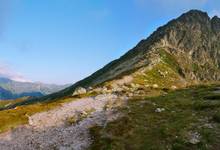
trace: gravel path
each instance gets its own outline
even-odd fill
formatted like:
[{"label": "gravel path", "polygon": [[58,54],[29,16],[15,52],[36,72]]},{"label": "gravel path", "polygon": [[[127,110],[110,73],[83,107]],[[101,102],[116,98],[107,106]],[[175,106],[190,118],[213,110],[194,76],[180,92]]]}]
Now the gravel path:
[{"label": "gravel path", "polygon": [[[91,143],[91,138],[89,134],[89,128],[97,125],[105,125],[107,122],[112,121],[119,117],[120,115],[112,110],[106,111],[103,110],[106,105],[110,102],[112,103],[119,99],[117,96],[110,94],[106,95],[101,95],[94,98],[91,97],[87,98],[83,98],[69,103],[64,104],[62,107],[46,112],[39,113],[34,115],[29,118],[29,125],[22,126],[14,130],[0,135],[0,149],[3,150],[53,150],[83,150],[87,148]],[[70,117],[75,116],[79,114],[79,112],[84,112],[91,109],[95,110],[92,114],[78,123],[73,125],[67,125],[66,120]]]}]

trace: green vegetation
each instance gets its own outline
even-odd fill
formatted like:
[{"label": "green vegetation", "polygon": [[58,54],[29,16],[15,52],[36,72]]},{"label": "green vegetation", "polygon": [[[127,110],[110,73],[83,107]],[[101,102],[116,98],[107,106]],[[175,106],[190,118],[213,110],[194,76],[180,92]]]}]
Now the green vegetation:
[{"label": "green vegetation", "polygon": [[170,88],[173,86],[181,87],[184,86],[184,83],[183,83],[181,78],[185,76],[184,75],[182,72],[182,69],[180,68],[178,63],[174,57],[163,49],[158,49],[158,52],[162,61],[161,61],[153,66],[152,67],[151,69],[146,69],[146,70],[143,74],[139,74],[135,76],[135,81],[137,84],[141,84],[146,85],[146,84],[151,85],[156,84],[161,88]]},{"label": "green vegetation", "polygon": [[213,117],[214,121],[215,121],[219,123],[220,123],[220,111],[219,110],[216,114],[215,113]]},{"label": "green vegetation", "polygon": [[160,49],[159,52],[160,56],[164,63],[165,63],[171,68],[175,71],[179,73],[181,73],[181,69],[179,65],[174,56],[173,56],[164,50],[162,49]]},{"label": "green vegetation", "polygon": [[5,108],[6,106],[11,104],[13,102],[11,101],[3,100],[5,101],[0,101],[0,108]]},{"label": "green vegetation", "polygon": [[135,80],[134,82],[138,83],[136,84],[141,84],[145,85],[148,84],[150,85],[157,84],[162,88],[169,88],[174,85],[180,85],[181,87],[180,78],[180,77],[178,73],[176,72],[165,63],[163,62],[156,64],[151,70],[144,71],[146,72],[144,74],[140,74],[136,76],[135,75]]},{"label": "green vegetation", "polygon": [[15,100],[4,100],[0,101],[0,109],[4,108],[10,105],[16,104],[16,103],[24,101],[28,99],[30,97],[22,97],[24,98],[19,98]]},{"label": "green vegetation", "polygon": [[193,72],[198,72],[199,71],[199,67],[197,63],[194,63],[192,64]]},{"label": "green vegetation", "polygon": [[59,100],[51,102],[36,103],[31,105],[18,106],[13,109],[6,110],[0,111],[0,132],[3,132],[21,125],[28,123],[28,116],[30,116],[36,113],[50,110],[51,109],[61,106],[63,103],[72,101],[75,99],[70,97],[68,98],[66,98]]},{"label": "green vegetation", "polygon": [[[210,95],[214,94],[214,88],[211,86],[202,86],[198,87],[193,87],[186,89],[169,92],[168,94],[159,96],[141,99],[136,99],[130,100],[127,107],[120,110],[125,116],[111,123],[108,123],[107,126],[103,127],[98,126],[91,128],[91,134],[94,140],[91,149],[116,150],[125,150],[129,149],[136,150],[162,150],[166,149],[177,150],[196,150],[215,149],[220,146],[220,123],[220,114],[218,110],[220,110],[220,99],[211,100],[207,100],[206,95]],[[191,141],[194,135],[199,135],[197,143],[192,144]],[[161,112],[155,112],[159,108],[164,108],[165,110]]]}]

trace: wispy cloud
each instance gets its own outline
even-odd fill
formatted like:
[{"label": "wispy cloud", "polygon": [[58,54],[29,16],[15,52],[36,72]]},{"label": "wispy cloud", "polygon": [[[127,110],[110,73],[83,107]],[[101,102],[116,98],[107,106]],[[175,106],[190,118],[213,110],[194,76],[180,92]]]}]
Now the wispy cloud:
[{"label": "wispy cloud", "polygon": [[2,77],[9,78],[9,79],[21,82],[30,82],[30,80],[26,79],[22,74],[13,70],[9,65],[4,63],[0,63],[0,77]]}]

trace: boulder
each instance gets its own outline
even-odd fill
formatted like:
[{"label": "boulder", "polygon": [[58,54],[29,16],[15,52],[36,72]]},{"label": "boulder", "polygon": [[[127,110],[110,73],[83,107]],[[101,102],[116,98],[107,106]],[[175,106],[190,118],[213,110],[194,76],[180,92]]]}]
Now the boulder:
[{"label": "boulder", "polygon": [[87,90],[86,89],[82,87],[77,87],[79,88],[75,88],[77,89],[73,92],[72,96],[80,95],[88,93],[87,92]]},{"label": "boulder", "polygon": [[96,87],[98,88],[93,89],[94,92],[101,93],[102,92],[102,88],[100,87]]},{"label": "boulder", "polygon": [[155,111],[155,112],[160,113],[166,110],[163,108],[157,108]]},{"label": "boulder", "polygon": [[157,84],[153,84],[153,88],[158,88],[159,86]]},{"label": "boulder", "polygon": [[134,96],[133,93],[128,93],[128,97],[133,97]]},{"label": "boulder", "polygon": [[107,87],[103,87],[102,89],[102,93],[105,94],[110,92]]},{"label": "boulder", "polygon": [[197,144],[200,143],[201,137],[201,135],[197,132],[190,132],[188,136],[189,140],[189,143],[193,144]]},{"label": "boulder", "polygon": [[92,87],[88,87],[89,92],[90,91],[94,89]]},{"label": "boulder", "polygon": [[173,90],[176,90],[177,88],[177,87],[173,85],[174,86],[171,86],[172,91]]}]

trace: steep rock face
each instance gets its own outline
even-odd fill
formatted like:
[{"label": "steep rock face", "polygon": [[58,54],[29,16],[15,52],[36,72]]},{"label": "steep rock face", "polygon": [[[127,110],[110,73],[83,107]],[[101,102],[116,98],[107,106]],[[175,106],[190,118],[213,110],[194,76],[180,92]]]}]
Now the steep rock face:
[{"label": "steep rock face", "polygon": [[197,80],[201,81],[204,80],[210,81],[211,80],[219,80],[220,78],[219,74],[220,60],[220,44],[218,41],[220,40],[219,35],[220,28],[219,27],[220,23],[220,19],[217,17],[210,19],[206,13],[196,10],[192,10],[185,14],[184,14],[177,19],[170,22],[165,26],[159,29],[152,37],[159,38],[157,43],[158,47],[162,47],[166,48],[168,52],[175,56],[179,63],[181,68],[182,68],[185,75],[186,75],[186,79]]},{"label": "steep rock face", "polygon": [[127,73],[134,72],[141,68],[150,66],[160,62],[161,58],[161,50],[163,51],[172,57],[176,63],[175,65],[179,67],[178,73],[187,81],[219,81],[220,79],[220,19],[216,16],[211,19],[207,13],[197,10],[192,10],[171,21],[167,24],[157,29],[150,37],[146,39],[141,41],[138,45],[123,56],[119,59],[112,62],[103,68],[87,78],[75,84],[73,87],[80,85],[88,86],[95,85],[103,82],[109,80],[116,78],[116,77]]}]

